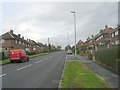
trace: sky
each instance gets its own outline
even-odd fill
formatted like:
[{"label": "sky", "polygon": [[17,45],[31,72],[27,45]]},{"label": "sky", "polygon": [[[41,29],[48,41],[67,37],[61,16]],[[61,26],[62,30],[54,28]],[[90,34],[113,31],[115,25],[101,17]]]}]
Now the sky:
[{"label": "sky", "polygon": [[[43,44],[47,43],[48,38],[50,38],[50,43],[56,45],[61,45],[63,49],[68,43],[71,45],[71,46],[75,44],[74,39],[74,16],[71,12],[71,11],[75,11],[76,13],[76,26],[77,38],[76,36],[77,42],[81,39],[81,40],[85,41],[87,37],[89,37],[92,35],[96,35],[102,29],[104,29],[105,25],[115,28],[118,22],[118,3],[116,2],[4,2],[6,3],[2,3],[2,9],[1,7],[2,17],[2,33],[4,33],[10,30],[11,29],[13,30],[15,34],[21,34],[22,37],[23,35],[25,39],[31,39],[36,41],[37,42],[42,42]],[[68,40],[69,37],[69,42]]]}]

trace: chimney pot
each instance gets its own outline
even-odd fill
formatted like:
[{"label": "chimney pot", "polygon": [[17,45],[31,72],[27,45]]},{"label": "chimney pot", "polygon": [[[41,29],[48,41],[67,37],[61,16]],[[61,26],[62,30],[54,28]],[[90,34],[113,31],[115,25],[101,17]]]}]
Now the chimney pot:
[{"label": "chimney pot", "polygon": [[19,38],[21,35],[22,34],[18,34]]},{"label": "chimney pot", "polygon": [[13,34],[13,30],[10,30],[10,34]]}]

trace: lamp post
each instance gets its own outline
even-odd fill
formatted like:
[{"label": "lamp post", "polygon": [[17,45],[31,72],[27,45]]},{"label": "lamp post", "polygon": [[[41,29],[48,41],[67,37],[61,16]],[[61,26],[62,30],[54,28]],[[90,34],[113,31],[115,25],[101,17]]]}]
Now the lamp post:
[{"label": "lamp post", "polygon": [[48,54],[49,52],[49,37],[48,39]]},{"label": "lamp post", "polygon": [[76,15],[75,11],[71,11],[72,14],[74,14],[74,24],[75,36],[75,58],[77,58],[77,54],[76,45]]}]

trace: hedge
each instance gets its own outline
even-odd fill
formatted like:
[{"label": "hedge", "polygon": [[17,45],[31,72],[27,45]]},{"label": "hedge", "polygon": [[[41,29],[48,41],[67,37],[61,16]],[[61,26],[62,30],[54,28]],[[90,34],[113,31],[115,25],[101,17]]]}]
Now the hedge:
[{"label": "hedge", "polygon": [[119,51],[120,53],[120,46],[115,46],[117,47],[113,47],[99,50],[95,52],[95,59],[100,62],[104,64],[108,67],[112,69],[117,72],[118,72],[118,66],[120,66],[120,63],[117,61],[120,61],[119,53],[120,55]]}]

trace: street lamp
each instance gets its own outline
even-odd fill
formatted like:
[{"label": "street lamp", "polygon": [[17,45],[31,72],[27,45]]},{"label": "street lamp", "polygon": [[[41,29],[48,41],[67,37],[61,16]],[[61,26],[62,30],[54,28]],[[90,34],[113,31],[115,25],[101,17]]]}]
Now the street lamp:
[{"label": "street lamp", "polygon": [[72,14],[74,14],[74,24],[75,36],[75,59],[77,57],[77,53],[76,46],[76,16],[75,11],[71,11]]},{"label": "street lamp", "polygon": [[50,48],[49,45],[49,37],[48,39],[48,54],[50,50],[49,49]]}]

